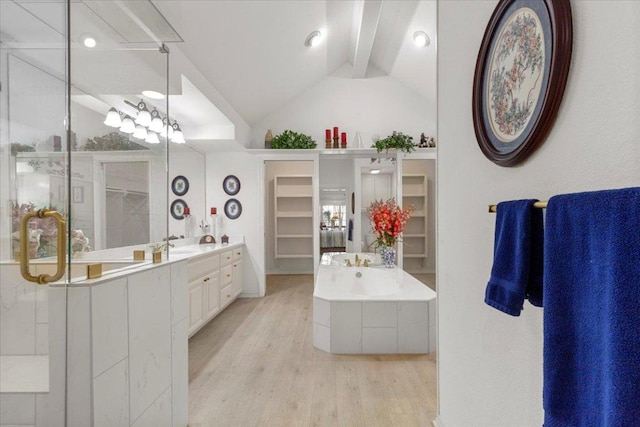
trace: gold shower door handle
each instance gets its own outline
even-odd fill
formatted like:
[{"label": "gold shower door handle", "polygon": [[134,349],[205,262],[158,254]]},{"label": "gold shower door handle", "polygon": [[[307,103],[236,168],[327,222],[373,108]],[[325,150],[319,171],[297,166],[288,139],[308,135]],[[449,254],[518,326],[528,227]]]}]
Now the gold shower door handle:
[{"label": "gold shower door handle", "polygon": [[[40,210],[28,213],[21,219],[20,236],[20,249],[21,253],[20,260],[22,277],[28,281],[40,284],[45,284],[59,280],[64,275],[65,269],[66,241],[66,222],[62,216],[56,210],[40,209]],[[41,274],[37,276],[31,275],[29,269],[29,238],[28,234],[29,222],[34,217],[43,218],[54,218],[57,223],[57,271],[53,276],[46,274]]]}]

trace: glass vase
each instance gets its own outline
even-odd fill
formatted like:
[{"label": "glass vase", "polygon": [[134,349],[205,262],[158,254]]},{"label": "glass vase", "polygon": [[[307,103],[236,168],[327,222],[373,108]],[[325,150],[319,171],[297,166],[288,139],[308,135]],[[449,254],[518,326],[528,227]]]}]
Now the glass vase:
[{"label": "glass vase", "polygon": [[395,268],[395,262],[396,252],[395,248],[391,246],[387,246],[383,245],[384,246],[380,246],[380,253],[382,265],[386,268]]}]

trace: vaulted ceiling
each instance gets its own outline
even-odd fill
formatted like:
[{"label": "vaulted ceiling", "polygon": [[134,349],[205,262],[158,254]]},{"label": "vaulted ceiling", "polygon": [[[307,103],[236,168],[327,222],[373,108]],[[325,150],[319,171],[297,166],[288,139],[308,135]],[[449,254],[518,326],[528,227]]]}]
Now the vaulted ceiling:
[{"label": "vaulted ceiling", "polygon": [[[244,1],[182,0],[154,0],[153,2],[185,41],[178,45],[193,63],[249,124],[253,124],[335,71],[346,63],[353,65],[353,78],[362,78],[380,74],[393,76],[428,100],[434,100],[435,96],[426,81],[436,78],[426,74],[425,70],[435,69],[436,11],[436,0],[411,1],[395,0],[378,1],[374,0],[342,1],[330,0],[252,0]],[[418,30],[427,32],[432,44],[426,48],[418,48],[413,44],[411,35]],[[315,30],[320,30],[324,38],[319,46],[308,48],[304,43],[308,35]]]},{"label": "vaulted ceiling", "polygon": [[[351,78],[370,78],[384,75],[393,77],[430,102],[435,100],[435,75],[429,75],[428,70],[435,70],[436,54],[436,0],[75,0],[71,1],[72,80],[80,101],[83,93],[99,100],[88,104],[97,111],[108,108],[127,97],[135,102],[142,88],[156,89],[164,84],[162,56],[158,54],[157,46],[160,41],[177,47],[250,127],[339,69],[351,67]],[[27,58],[31,53],[35,63],[55,75],[64,76],[64,58],[61,54],[66,32],[63,0],[0,0],[2,19],[0,42],[7,46],[22,49]],[[172,96],[172,116],[183,124],[187,138],[216,139],[212,126],[229,126],[230,122],[220,114],[198,90],[180,75],[170,75],[169,92]],[[100,43],[96,52],[82,48],[77,40],[89,32],[96,36]],[[431,39],[431,46],[419,49],[411,42],[414,31],[425,31]],[[316,29],[323,34],[321,45],[311,48],[304,45],[305,38]],[[202,114],[194,115],[194,105]],[[206,118],[206,111],[212,112],[210,120]]]}]

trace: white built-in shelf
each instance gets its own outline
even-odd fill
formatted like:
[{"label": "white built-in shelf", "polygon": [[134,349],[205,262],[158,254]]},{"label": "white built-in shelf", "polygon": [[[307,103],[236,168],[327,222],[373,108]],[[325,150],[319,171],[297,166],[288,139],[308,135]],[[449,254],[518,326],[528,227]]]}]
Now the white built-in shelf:
[{"label": "white built-in shelf", "polygon": [[423,263],[427,257],[427,217],[426,213],[427,209],[427,196],[428,178],[426,174],[407,173],[402,175],[402,186],[403,192],[402,203],[405,208],[413,204],[415,211],[411,215],[402,237],[408,241],[404,246],[403,259],[421,259]]},{"label": "white built-in shelf", "polygon": [[274,177],[274,218],[275,224],[274,255],[276,259],[304,259],[313,258],[313,175],[279,175]]},{"label": "white built-in shelf", "polygon": [[312,211],[279,211],[281,212],[277,212],[276,216],[279,218],[303,218],[310,217],[314,216]]},{"label": "white built-in shelf", "polygon": [[311,259],[313,258],[313,254],[299,254],[292,253],[288,254],[282,254],[276,255],[277,260],[278,259]]},{"label": "white built-in shelf", "polygon": [[437,153],[436,148],[416,148],[413,152],[408,154],[401,152],[399,153],[395,150],[391,150],[387,153],[385,152],[378,153],[375,148],[350,147],[343,149],[327,149],[324,145],[324,141],[319,141],[316,149],[270,149],[258,148],[246,149],[246,152],[258,155],[277,155],[275,156],[290,155],[318,154],[325,156],[347,157],[351,156],[356,157],[369,156],[373,158],[380,157],[391,157],[403,156],[407,158],[418,157],[421,159],[436,159]]}]

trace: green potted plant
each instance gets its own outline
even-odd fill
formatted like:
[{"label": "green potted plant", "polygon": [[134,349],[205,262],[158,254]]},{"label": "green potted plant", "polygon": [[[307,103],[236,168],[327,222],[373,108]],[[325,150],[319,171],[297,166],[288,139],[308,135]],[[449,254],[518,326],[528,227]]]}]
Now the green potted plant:
[{"label": "green potted plant", "polygon": [[376,141],[372,147],[375,147],[378,153],[383,151],[387,152],[391,149],[395,149],[407,153],[409,153],[415,149],[413,142],[413,137],[405,135],[401,132],[394,131],[391,135],[383,139]]},{"label": "green potted plant", "polygon": [[272,149],[311,149],[315,148],[317,144],[310,136],[289,130],[285,130],[283,133],[276,136],[272,139]]}]

